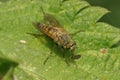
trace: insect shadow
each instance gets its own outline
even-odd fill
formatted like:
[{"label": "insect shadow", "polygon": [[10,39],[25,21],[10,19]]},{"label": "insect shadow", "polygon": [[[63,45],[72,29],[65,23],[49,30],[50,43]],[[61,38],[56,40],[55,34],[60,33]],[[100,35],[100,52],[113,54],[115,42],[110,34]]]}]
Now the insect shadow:
[{"label": "insect shadow", "polygon": [[[45,13],[42,8],[41,6],[41,11],[43,12],[44,18],[44,19],[46,22],[45,24],[38,22],[33,22],[33,24],[39,31],[43,33],[42,35],[29,33],[27,34],[30,34],[36,37],[43,36],[43,35],[47,36],[46,39],[49,43],[50,40],[47,39],[51,39],[51,41],[54,41],[46,45],[47,47],[51,48],[51,50],[50,54],[45,60],[43,63],[44,64],[46,63],[48,59],[54,51],[55,54],[56,53],[58,53],[58,55],[64,58],[66,63],[69,65],[70,59],[73,63],[75,59],[78,59],[82,56],[78,54],[79,55],[75,55],[74,53],[75,47],[76,49],[76,45],[75,41],[73,41],[70,35],[74,35],[82,31],[80,30],[74,33],[70,34],[63,28],[53,15],[49,14],[50,13]],[[58,45],[60,46],[57,46],[58,50],[57,48],[56,50],[56,45]]]},{"label": "insect shadow", "polygon": [[[64,58],[62,59],[68,64],[66,65],[71,65],[68,63],[74,63],[74,61],[75,60],[71,59],[71,55],[72,55],[70,51],[68,50],[70,49],[64,49],[61,45],[60,47],[57,43],[56,45],[56,42],[55,42],[50,38],[47,36],[43,34],[34,33],[36,34],[30,33],[26,33],[33,36],[39,40],[40,42],[44,43],[44,45],[52,51],[46,53],[49,53],[47,57],[45,59],[43,63],[45,65],[49,58],[51,58],[53,52],[54,54],[55,52],[56,56],[62,57],[60,58]],[[44,38],[45,42],[45,43],[40,39],[43,38]]]}]

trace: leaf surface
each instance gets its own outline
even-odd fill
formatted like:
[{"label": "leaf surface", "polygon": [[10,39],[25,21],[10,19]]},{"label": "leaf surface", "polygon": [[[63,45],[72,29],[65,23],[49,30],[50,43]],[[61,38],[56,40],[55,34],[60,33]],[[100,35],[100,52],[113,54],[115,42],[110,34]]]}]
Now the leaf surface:
[{"label": "leaf surface", "polygon": [[[92,6],[88,3],[86,1],[80,0],[63,0],[65,1],[59,0],[9,0],[5,2],[0,2],[0,50],[2,55],[0,55],[0,66],[5,66],[2,64],[2,60],[6,60],[6,59],[11,62],[10,64],[15,61],[18,65],[8,69],[11,73],[9,74],[13,75],[13,78],[17,80],[81,80],[97,80],[95,79],[104,80],[118,80],[120,77],[120,48],[119,46],[115,48],[110,48],[111,45],[116,42],[120,40],[120,29],[115,28],[115,27],[103,22],[98,22],[98,21],[101,17],[109,12],[107,9],[100,7],[96,6]],[[37,38],[33,36],[26,34],[27,32],[39,34],[41,33],[35,29],[32,24],[32,22],[44,22],[43,19],[43,15],[40,9],[41,5],[43,7],[44,11],[53,15],[54,15],[61,24],[68,32],[68,33],[72,33],[79,30],[84,30],[84,32],[81,32],[71,37],[75,40],[77,44],[77,47],[75,51],[75,54],[81,54],[81,58],[75,61],[76,65],[71,63],[69,67],[64,60],[62,56],[61,57],[62,52],[60,46],[56,47],[51,56],[48,60],[45,66],[43,63],[44,61],[51,51],[52,47],[54,43],[51,39],[45,37],[41,37]],[[20,41],[22,40],[26,42],[25,43]],[[15,70],[11,71],[12,68]],[[8,65],[9,67],[12,65]],[[5,76],[7,75],[3,75],[1,76]]]}]

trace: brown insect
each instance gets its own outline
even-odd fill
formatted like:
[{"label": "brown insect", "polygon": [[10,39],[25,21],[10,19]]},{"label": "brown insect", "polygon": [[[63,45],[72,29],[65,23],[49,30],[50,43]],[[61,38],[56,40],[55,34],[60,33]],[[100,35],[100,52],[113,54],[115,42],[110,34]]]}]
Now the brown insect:
[{"label": "brown insect", "polygon": [[[80,57],[80,55],[74,55],[74,53],[73,53],[76,47],[76,45],[75,41],[73,41],[67,31],[62,27],[61,26],[59,22],[55,19],[55,17],[50,14],[44,12],[42,8],[41,8],[44,15],[44,18],[46,22],[47,20],[48,24],[43,24],[39,22],[37,23],[33,23],[38,30],[45,34],[52,39],[59,45],[63,47],[65,49],[69,49],[71,52],[72,53],[71,56],[72,59],[79,59]],[[44,61],[44,65],[48,59],[48,58]]]}]

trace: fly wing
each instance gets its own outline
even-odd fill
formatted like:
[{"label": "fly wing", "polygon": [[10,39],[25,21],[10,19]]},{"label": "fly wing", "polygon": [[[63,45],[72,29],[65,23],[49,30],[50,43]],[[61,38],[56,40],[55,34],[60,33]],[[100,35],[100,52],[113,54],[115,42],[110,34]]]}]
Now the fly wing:
[{"label": "fly wing", "polygon": [[45,21],[49,24],[53,26],[54,27],[61,27],[61,26],[57,19],[52,15],[44,12],[43,8],[41,6],[41,11],[43,12]]},{"label": "fly wing", "polygon": [[45,22],[46,21],[51,25],[55,27],[61,27],[60,23],[58,21],[53,15],[46,13],[44,15]]}]

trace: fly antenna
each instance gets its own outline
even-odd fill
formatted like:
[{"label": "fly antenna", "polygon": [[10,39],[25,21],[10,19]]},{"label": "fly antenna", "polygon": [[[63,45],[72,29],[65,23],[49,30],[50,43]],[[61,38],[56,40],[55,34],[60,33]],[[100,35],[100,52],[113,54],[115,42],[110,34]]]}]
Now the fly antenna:
[{"label": "fly antenna", "polygon": [[42,5],[40,8],[44,16],[45,16],[45,13],[42,7]]}]

